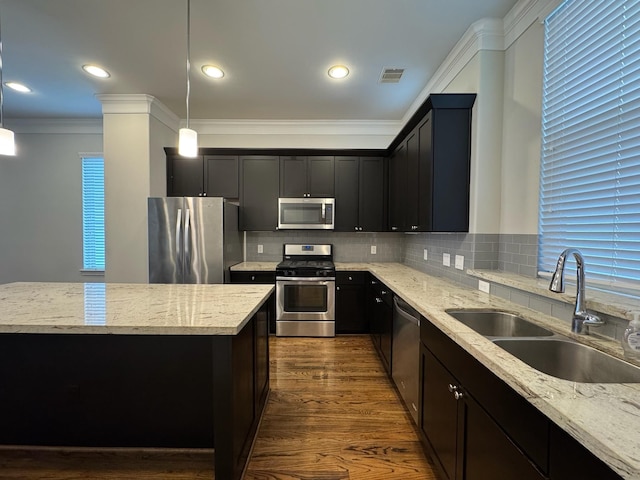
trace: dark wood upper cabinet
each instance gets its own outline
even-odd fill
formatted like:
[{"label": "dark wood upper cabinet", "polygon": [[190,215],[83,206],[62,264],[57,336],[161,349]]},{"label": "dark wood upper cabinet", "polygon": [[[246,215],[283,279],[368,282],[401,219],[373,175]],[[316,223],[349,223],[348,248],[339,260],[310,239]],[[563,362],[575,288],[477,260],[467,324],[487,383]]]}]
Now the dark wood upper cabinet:
[{"label": "dark wood upper cabinet", "polygon": [[204,155],[204,195],[228,198],[239,198],[239,161],[238,156]]},{"label": "dark wood upper cabinet", "polygon": [[240,230],[259,231],[276,231],[278,222],[278,200],[279,156],[262,156],[261,155],[240,157],[240,201],[241,207],[240,211],[239,226]]},{"label": "dark wood upper cabinet", "polygon": [[280,159],[280,197],[309,197],[330,198],[334,197],[334,156],[282,156]]},{"label": "dark wood upper cabinet", "polygon": [[392,231],[447,232],[468,232],[469,216],[470,154],[471,148],[471,111],[475,98],[475,94],[439,94],[430,96],[426,104],[428,108],[397,144],[390,160],[389,170],[390,174],[389,222]]},{"label": "dark wood upper cabinet", "polygon": [[392,231],[407,231],[407,179],[408,171],[407,167],[406,142],[403,142],[395,151],[391,156],[389,162],[389,226]]},{"label": "dark wood upper cabinet", "polygon": [[334,231],[386,231],[386,226],[385,216],[386,188],[385,159],[381,157],[341,157],[335,156],[335,188],[336,210],[335,226]]},{"label": "dark wood upper cabinet", "polygon": [[167,196],[201,196],[203,191],[203,157],[189,158],[178,155],[167,155]]},{"label": "dark wood upper cabinet", "polygon": [[239,198],[238,170],[239,166],[238,156],[210,155],[199,156],[191,158],[171,154],[167,156],[167,196],[206,196],[230,198]]}]

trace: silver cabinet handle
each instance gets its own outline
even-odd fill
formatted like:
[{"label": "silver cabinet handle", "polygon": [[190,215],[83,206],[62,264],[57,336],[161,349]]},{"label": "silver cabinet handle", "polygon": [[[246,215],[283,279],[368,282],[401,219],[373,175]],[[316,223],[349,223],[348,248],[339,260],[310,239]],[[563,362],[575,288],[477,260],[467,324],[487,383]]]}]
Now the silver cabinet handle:
[{"label": "silver cabinet handle", "polygon": [[381,303],[384,301],[381,298],[377,297],[375,299],[376,303]]},{"label": "silver cabinet handle", "polygon": [[383,295],[387,295],[388,292],[384,290],[382,290],[381,293]]},{"label": "silver cabinet handle", "polygon": [[352,276],[349,276],[348,279],[350,281],[354,280],[353,279]]},{"label": "silver cabinet handle", "polygon": [[463,392],[456,391],[455,393],[454,391],[454,396],[455,400],[459,400],[463,398],[464,395]]},{"label": "silver cabinet handle", "polygon": [[449,392],[453,393],[454,392],[458,390],[458,387],[452,384],[449,384],[448,387]]},{"label": "silver cabinet handle", "polygon": [[391,229],[394,230],[398,230],[398,227],[396,226],[392,226]]},{"label": "silver cabinet handle", "polygon": [[252,281],[255,281],[255,275],[252,275],[251,278]]}]

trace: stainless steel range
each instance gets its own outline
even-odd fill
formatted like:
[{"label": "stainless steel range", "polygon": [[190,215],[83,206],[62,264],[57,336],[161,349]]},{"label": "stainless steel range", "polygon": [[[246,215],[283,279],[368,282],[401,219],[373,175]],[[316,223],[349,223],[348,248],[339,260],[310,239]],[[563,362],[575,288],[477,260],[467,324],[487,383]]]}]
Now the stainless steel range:
[{"label": "stainless steel range", "polygon": [[329,337],[335,336],[335,266],[333,262],[332,244],[315,245],[311,244],[284,244],[283,249],[283,261],[276,266],[276,336],[296,336]]}]

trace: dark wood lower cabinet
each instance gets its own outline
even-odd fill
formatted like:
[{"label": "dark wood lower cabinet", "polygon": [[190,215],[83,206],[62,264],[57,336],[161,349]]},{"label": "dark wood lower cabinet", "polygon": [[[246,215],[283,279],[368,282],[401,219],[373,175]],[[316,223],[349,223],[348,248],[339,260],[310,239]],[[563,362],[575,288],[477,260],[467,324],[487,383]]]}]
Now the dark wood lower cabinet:
[{"label": "dark wood lower cabinet", "polygon": [[551,444],[550,455],[550,462],[551,478],[554,480],[571,480],[575,479],[586,480],[621,480],[621,477],[603,462],[576,441],[570,435],[554,425],[551,429],[550,444]]},{"label": "dark wood lower cabinet", "polygon": [[[230,283],[259,284],[270,284],[275,285],[275,271],[235,271],[233,269],[230,273]],[[273,295],[267,302],[269,332],[274,335],[276,328],[275,319],[275,295]]]},{"label": "dark wood lower cabinet", "polygon": [[369,333],[369,319],[365,313],[366,293],[366,272],[336,272],[336,297],[335,302],[336,334],[342,334]]},{"label": "dark wood lower cabinet", "polygon": [[390,376],[392,365],[392,344],[393,322],[393,292],[381,282],[374,277],[371,277],[368,288],[368,299],[367,314],[370,319],[370,329],[373,343],[377,350],[382,361],[386,371]]},{"label": "dark wood lower cabinet", "polygon": [[[475,480],[498,479],[538,480],[548,478],[539,471],[530,460],[513,442],[494,420],[462,385],[423,344],[421,348],[422,394],[422,413],[421,428],[426,437],[435,460],[448,480]],[[500,398],[495,398],[496,403],[500,403]]]},{"label": "dark wood lower cabinet", "polygon": [[621,480],[620,476],[552,422],[544,415],[430,322],[423,317],[421,321],[420,380],[420,428],[424,442],[445,480],[477,480],[498,479],[539,480],[543,479],[560,480]]}]

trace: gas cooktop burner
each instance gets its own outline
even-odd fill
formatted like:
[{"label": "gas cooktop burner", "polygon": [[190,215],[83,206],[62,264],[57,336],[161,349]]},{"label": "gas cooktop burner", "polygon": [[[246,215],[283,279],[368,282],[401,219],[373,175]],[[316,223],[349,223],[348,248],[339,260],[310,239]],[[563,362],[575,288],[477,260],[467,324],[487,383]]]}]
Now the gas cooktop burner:
[{"label": "gas cooktop burner", "polygon": [[335,266],[332,260],[332,245],[285,244],[283,248],[284,252],[284,260],[277,265],[276,270],[276,275],[279,276],[331,277],[335,276]]}]

